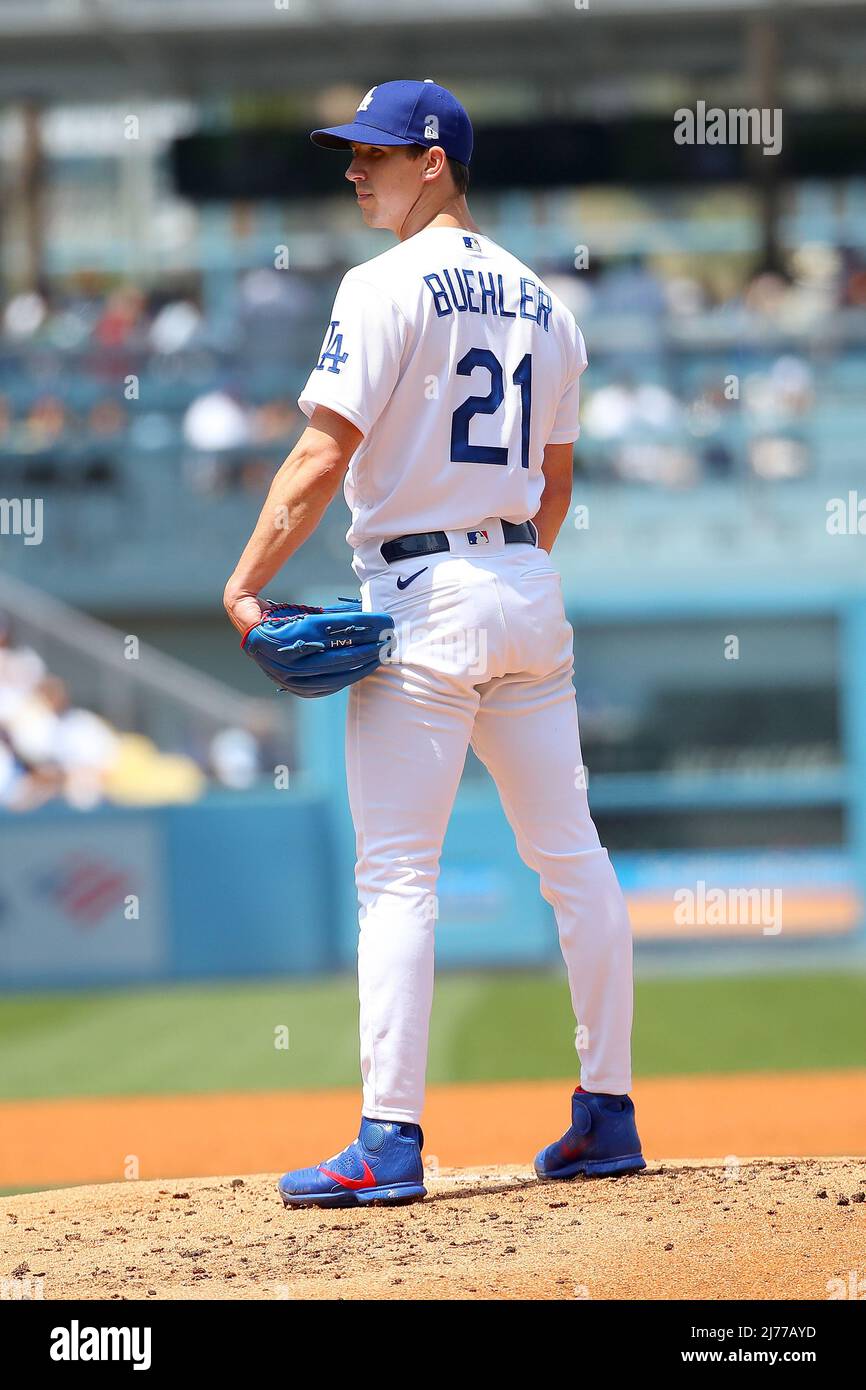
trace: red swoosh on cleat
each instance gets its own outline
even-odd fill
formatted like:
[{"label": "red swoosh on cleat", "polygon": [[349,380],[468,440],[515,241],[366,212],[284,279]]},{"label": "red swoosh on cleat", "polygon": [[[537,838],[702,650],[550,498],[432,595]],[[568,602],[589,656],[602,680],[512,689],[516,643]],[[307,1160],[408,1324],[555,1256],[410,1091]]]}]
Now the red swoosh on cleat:
[{"label": "red swoosh on cleat", "polygon": [[357,1190],[377,1186],[376,1178],[365,1160],[363,1164],[364,1174],[360,1179],[353,1179],[336,1173],[320,1165],[320,1171],[346,1189]]}]

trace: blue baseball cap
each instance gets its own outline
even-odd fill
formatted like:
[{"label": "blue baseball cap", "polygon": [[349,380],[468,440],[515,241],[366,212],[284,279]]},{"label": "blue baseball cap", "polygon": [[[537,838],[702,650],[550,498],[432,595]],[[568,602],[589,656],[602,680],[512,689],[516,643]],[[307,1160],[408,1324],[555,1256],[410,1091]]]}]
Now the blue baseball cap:
[{"label": "blue baseball cap", "polygon": [[470,163],[473,144],[473,131],[467,112],[451,92],[428,79],[424,81],[397,80],[384,83],[370,89],[359,104],[354,121],[344,125],[313,131],[310,138],[317,145],[328,148],[346,148],[351,142],[389,146],[407,145],[436,146],[443,148],[447,156],[465,165]]}]

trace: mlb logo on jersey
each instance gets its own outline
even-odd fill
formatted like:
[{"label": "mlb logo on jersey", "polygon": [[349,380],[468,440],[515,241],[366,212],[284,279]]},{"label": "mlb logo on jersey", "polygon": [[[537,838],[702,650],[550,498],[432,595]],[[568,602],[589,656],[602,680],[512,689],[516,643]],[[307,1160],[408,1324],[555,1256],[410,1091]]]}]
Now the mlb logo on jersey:
[{"label": "mlb logo on jersey", "polygon": [[476,236],[466,235],[463,238],[463,243],[466,248],[473,251],[481,252],[481,246]]},{"label": "mlb logo on jersey", "polygon": [[467,537],[470,545],[489,544],[489,534],[487,530],[474,530],[467,532]]}]

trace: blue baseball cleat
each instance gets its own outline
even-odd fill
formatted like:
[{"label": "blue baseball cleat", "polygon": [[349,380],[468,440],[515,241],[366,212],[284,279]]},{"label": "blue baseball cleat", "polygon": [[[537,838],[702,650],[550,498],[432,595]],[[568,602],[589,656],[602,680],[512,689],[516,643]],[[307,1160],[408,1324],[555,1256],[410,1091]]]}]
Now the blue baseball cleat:
[{"label": "blue baseball cleat", "polygon": [[312,1167],[288,1172],[279,1180],[278,1189],[287,1207],[340,1207],[377,1203],[398,1204],[424,1198],[422,1149],[424,1140],[420,1125],[405,1122],[373,1120],[362,1116],[358,1138],[339,1154]]},{"label": "blue baseball cleat", "polygon": [[572,1097],[572,1124],[561,1139],[545,1148],[536,1157],[533,1168],[541,1181],[568,1179],[581,1174],[587,1176],[602,1176],[642,1170],[646,1167],[635,1122],[634,1105],[629,1096],[585,1092],[577,1086]]}]

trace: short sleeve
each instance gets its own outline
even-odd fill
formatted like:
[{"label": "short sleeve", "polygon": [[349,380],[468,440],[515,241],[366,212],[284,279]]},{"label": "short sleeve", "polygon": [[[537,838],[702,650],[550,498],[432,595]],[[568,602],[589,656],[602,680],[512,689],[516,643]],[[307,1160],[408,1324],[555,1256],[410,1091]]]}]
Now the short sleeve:
[{"label": "short sleeve", "polygon": [[580,432],[579,417],[580,387],[580,378],[587,365],[587,356],[585,342],[581,331],[575,323],[575,340],[570,371],[555,415],[553,427],[547,442],[556,444],[577,441]]},{"label": "short sleeve", "polygon": [[313,369],[298,400],[301,409],[309,418],[318,404],[342,415],[366,435],[375,423],[390,399],[398,379],[407,323],[398,307],[388,294],[366,281],[356,278],[350,270],[340,285],[317,364]]}]

